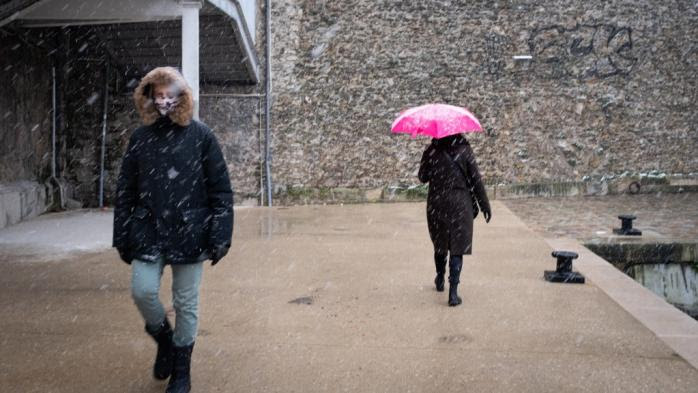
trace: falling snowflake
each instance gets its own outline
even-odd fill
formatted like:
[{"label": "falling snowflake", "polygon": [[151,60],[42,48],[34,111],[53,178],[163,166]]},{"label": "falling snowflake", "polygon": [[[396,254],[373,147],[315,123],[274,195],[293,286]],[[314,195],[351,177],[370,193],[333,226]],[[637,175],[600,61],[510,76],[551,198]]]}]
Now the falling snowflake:
[{"label": "falling snowflake", "polygon": [[171,167],[168,171],[168,173],[167,174],[169,179],[175,179],[179,174],[179,172],[173,167]]}]

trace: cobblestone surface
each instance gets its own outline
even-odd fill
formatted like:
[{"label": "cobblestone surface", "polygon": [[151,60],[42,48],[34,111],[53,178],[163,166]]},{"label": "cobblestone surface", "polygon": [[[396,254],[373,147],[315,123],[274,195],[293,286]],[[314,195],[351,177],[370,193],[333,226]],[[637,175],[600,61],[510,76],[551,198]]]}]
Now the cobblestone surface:
[{"label": "cobblestone surface", "polygon": [[591,197],[553,198],[539,198],[508,200],[503,201],[514,213],[533,229],[548,237],[570,237],[582,240],[591,240],[597,238],[604,238],[612,236],[612,229],[620,226],[620,220],[616,217],[621,214],[633,214],[637,216],[633,226],[643,231],[643,239],[659,239],[675,241],[698,241],[698,193],[686,193],[682,194],[654,194]]}]

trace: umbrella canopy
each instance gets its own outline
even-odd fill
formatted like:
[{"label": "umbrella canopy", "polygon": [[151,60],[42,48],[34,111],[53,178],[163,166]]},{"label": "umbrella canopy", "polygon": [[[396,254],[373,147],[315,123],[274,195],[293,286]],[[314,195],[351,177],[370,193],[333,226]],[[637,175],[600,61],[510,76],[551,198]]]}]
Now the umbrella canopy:
[{"label": "umbrella canopy", "polygon": [[429,104],[409,109],[401,113],[393,123],[391,129],[393,133],[409,133],[413,138],[419,135],[424,135],[439,139],[455,134],[471,132],[481,132],[482,128],[479,121],[471,112],[464,108],[445,104]]}]

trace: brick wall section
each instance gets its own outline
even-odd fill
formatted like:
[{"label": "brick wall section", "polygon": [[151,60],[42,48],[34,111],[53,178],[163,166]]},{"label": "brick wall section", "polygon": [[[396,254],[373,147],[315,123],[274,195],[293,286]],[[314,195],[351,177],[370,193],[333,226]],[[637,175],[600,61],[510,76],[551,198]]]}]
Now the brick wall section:
[{"label": "brick wall section", "polygon": [[[427,102],[444,102],[469,107],[481,120],[487,132],[471,139],[487,181],[511,183],[536,183],[550,181],[572,181],[629,171],[698,172],[697,89],[698,55],[693,37],[698,36],[698,9],[693,1],[497,1],[373,1],[282,0],[273,2],[273,57],[274,91],[273,128],[274,180],[280,192],[289,187],[335,187],[368,188],[414,183],[420,155],[428,140],[389,135],[390,123],[402,109]],[[513,55],[532,54],[532,62],[516,62]]]}]

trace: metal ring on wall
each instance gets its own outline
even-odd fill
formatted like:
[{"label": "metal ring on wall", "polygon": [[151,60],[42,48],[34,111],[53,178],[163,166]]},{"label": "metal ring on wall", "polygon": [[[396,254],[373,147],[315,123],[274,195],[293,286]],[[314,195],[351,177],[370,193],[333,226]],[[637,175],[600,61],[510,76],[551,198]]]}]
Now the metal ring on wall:
[{"label": "metal ring on wall", "polygon": [[637,194],[640,192],[641,186],[639,182],[635,181],[628,185],[628,192],[631,194]]}]

